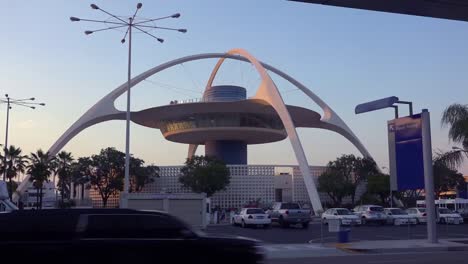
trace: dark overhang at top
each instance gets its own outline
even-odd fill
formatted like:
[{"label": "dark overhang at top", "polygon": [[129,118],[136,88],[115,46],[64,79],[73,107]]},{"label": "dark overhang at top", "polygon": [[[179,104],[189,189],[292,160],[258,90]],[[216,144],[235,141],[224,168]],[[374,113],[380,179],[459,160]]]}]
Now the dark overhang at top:
[{"label": "dark overhang at top", "polygon": [[395,13],[428,17],[440,18],[445,19],[464,21],[468,21],[468,0],[289,0],[291,1],[302,2],[335,6],[369,10],[376,11]]}]

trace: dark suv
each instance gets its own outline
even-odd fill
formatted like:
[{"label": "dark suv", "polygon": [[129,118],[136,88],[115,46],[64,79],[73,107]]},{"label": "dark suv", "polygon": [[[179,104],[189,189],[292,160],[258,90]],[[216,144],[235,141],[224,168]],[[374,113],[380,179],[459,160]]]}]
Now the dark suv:
[{"label": "dark suv", "polygon": [[8,214],[0,214],[0,248],[15,258],[21,258],[21,262],[37,260],[38,256],[43,259],[57,263],[90,263],[145,263],[149,262],[160,263],[219,263],[220,259],[224,263],[257,263],[261,261],[262,257],[257,241],[238,238],[231,238],[209,237],[194,231],[184,223],[174,217],[162,212],[151,212],[126,209],[71,209],[65,210],[16,211]]}]

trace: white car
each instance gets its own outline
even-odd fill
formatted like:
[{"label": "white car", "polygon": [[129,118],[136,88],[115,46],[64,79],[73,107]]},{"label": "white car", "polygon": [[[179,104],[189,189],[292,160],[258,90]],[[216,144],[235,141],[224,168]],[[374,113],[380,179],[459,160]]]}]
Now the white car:
[{"label": "white car", "polygon": [[403,210],[399,208],[386,208],[385,207],[384,212],[387,216],[387,222],[388,224],[397,225],[407,225],[411,224],[416,225],[417,223],[417,218],[409,215],[408,213]]},{"label": "white car", "polygon": [[452,212],[450,209],[444,208],[439,208],[438,211],[438,223],[443,224],[461,224],[464,222],[463,219],[460,214]]},{"label": "white car", "polygon": [[413,207],[415,208],[410,208],[406,209],[406,211],[410,217],[415,217],[418,224],[421,223],[427,223],[427,219],[426,208],[425,208]]},{"label": "white car", "polygon": [[271,219],[269,215],[265,213],[264,209],[258,208],[244,208],[237,214],[235,214],[231,220],[233,225],[241,225],[242,227],[246,227],[250,225],[252,225],[256,226],[261,225],[266,228],[270,227],[271,225]]},{"label": "white car", "polygon": [[354,214],[349,210],[345,208],[331,208],[327,210],[322,214],[322,223],[326,224],[331,220],[338,220],[340,221],[340,225],[361,225],[362,222],[360,218]]}]

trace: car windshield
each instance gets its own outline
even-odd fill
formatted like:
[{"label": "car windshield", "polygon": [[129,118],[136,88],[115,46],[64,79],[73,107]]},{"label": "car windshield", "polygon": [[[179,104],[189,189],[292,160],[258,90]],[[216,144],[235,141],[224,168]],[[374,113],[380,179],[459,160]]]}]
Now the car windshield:
[{"label": "car windshield", "polygon": [[406,215],[408,214],[404,211],[400,209],[391,209],[390,212],[394,215]]},{"label": "car windshield", "polygon": [[247,209],[246,213],[249,214],[263,214],[265,213],[264,210],[260,209]]},{"label": "car windshield", "polygon": [[418,211],[422,213],[426,212],[426,209],[424,208],[419,208],[416,210],[420,210]]},{"label": "car windshield", "polygon": [[281,209],[300,209],[299,205],[296,203],[284,203],[281,205]]},{"label": "car windshield", "polygon": [[446,208],[440,208],[439,211],[439,213],[444,214],[448,214],[452,213],[452,211]]},{"label": "car windshield", "polygon": [[369,210],[375,212],[382,212],[385,210],[381,207],[370,207]]},{"label": "car windshield", "polygon": [[347,209],[337,209],[336,211],[338,215],[351,215],[352,213]]}]

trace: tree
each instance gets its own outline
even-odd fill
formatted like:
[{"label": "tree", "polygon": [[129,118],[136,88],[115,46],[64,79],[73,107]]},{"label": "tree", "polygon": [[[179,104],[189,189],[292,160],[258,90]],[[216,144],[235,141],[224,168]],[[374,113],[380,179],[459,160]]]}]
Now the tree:
[{"label": "tree", "polygon": [[0,157],[2,164],[0,168],[0,174],[2,175],[6,173],[6,177],[9,181],[8,187],[9,191],[9,196],[11,200],[12,196],[15,189],[13,185],[13,179],[17,177],[20,173],[24,173],[26,169],[28,162],[26,156],[22,155],[22,151],[21,148],[17,148],[13,145],[8,148],[4,148],[4,156],[0,155]]},{"label": "tree", "polygon": [[103,203],[103,207],[106,208],[108,199],[112,196],[114,196],[123,190],[123,184],[125,165],[125,154],[112,148],[101,149],[100,154],[91,156],[91,164],[92,168],[90,170],[90,182],[94,189],[98,191],[101,197]]},{"label": "tree", "polygon": [[50,155],[49,156],[49,152],[45,152],[40,149],[35,153],[31,153],[29,159],[30,163],[27,167],[27,172],[30,176],[29,180],[31,181],[36,189],[37,197],[37,209],[42,209],[42,198],[43,192],[42,190],[44,182],[49,182],[49,176],[54,172],[54,167],[55,157]]},{"label": "tree", "polygon": [[441,121],[443,126],[449,126],[449,136],[450,140],[461,145],[463,149],[455,151],[447,152],[445,156],[446,164],[448,164],[450,168],[458,167],[463,161],[464,156],[468,158],[468,105],[456,104],[452,104],[444,110]]},{"label": "tree", "polygon": [[386,200],[390,195],[391,194],[390,187],[390,176],[386,174],[377,173],[379,174],[369,175],[367,179],[367,189],[369,194],[378,196],[379,197],[382,204],[383,205],[385,205],[386,201]]},{"label": "tree", "polygon": [[344,197],[348,196],[352,189],[351,183],[346,179],[345,175],[336,170],[328,168],[325,172],[320,175],[318,179],[318,191],[322,192],[327,193],[330,198],[331,198],[333,202],[333,206],[340,206]]},{"label": "tree", "polygon": [[148,184],[154,182],[154,178],[159,177],[159,167],[154,165],[143,166],[144,162],[143,160],[136,158],[131,158],[130,165],[130,188],[129,192],[138,192],[142,191],[143,187]]},{"label": "tree", "polygon": [[215,158],[204,156],[194,156],[186,160],[185,165],[181,170],[182,175],[180,176],[179,181],[184,187],[189,188],[196,193],[206,193],[207,197],[211,197],[216,191],[224,190],[230,184],[230,172],[224,162]]},{"label": "tree", "polygon": [[84,197],[84,188],[86,184],[90,182],[90,178],[92,167],[92,161],[90,157],[81,157],[76,161],[71,164],[71,182],[73,182],[74,186],[73,190],[70,190],[70,196],[74,198],[76,197],[76,186],[81,185],[81,197]]},{"label": "tree", "polygon": [[71,153],[66,151],[62,151],[57,155],[56,164],[56,173],[59,179],[57,185],[61,195],[61,200],[63,204],[65,196],[68,200],[70,197],[71,182],[72,172],[72,164],[74,160]]},{"label": "tree", "polygon": [[375,161],[369,158],[360,158],[351,154],[349,155],[343,155],[339,157],[334,161],[330,161],[327,166],[327,170],[331,170],[333,174],[340,174],[340,177],[343,177],[346,182],[346,188],[349,192],[348,194],[351,198],[352,207],[355,203],[356,188],[362,183],[367,180],[368,176],[373,175],[379,173]]},{"label": "tree", "polygon": [[[101,150],[100,154],[91,156],[91,158],[81,158],[78,163],[77,170],[78,179],[88,179],[94,189],[98,191],[103,202],[103,207],[107,207],[107,203],[109,198],[116,195],[123,190],[124,186],[125,164],[125,153],[119,151],[114,148],[109,147]],[[144,167],[144,161],[138,158],[130,157],[130,181],[131,185],[129,191],[141,191],[145,184],[152,182],[152,177],[158,176],[159,167],[155,166],[150,166]]]},{"label": "tree", "polygon": [[452,153],[437,153],[435,158],[433,160],[434,189],[435,195],[438,197],[444,192],[455,190],[460,191],[466,191],[466,183],[464,178],[462,174],[457,171],[456,168],[452,167],[453,163],[452,165],[450,159],[446,157]]}]

